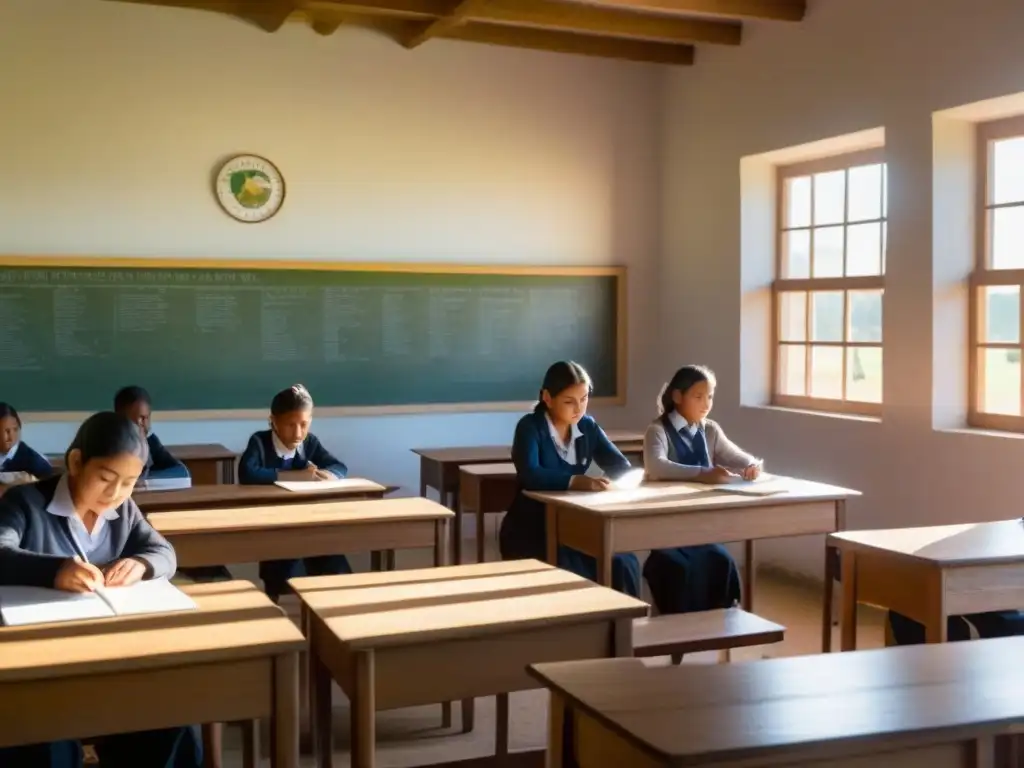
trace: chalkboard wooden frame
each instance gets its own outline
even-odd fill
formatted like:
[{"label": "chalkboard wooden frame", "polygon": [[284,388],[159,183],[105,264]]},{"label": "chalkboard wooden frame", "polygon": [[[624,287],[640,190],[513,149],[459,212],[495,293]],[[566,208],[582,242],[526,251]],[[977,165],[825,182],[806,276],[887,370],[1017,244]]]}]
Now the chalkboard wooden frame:
[{"label": "chalkboard wooden frame", "polygon": [[[614,396],[593,398],[593,405],[624,405],[627,399],[627,272],[624,266],[537,266],[508,264],[492,265],[403,262],[340,262],[325,260],[236,259],[226,258],[210,259],[192,258],[24,255],[0,256],[0,267],[149,269],[231,269],[309,271],[400,272],[418,274],[476,274],[522,276],[615,277],[616,307],[616,363]],[[533,407],[535,401],[517,402],[449,403],[372,406],[317,406],[317,417],[331,417],[444,413],[523,411]],[[159,419],[165,421],[246,420],[266,418],[269,409],[212,409],[208,410],[159,410]],[[41,422],[81,421],[91,414],[77,411],[37,411],[22,413],[26,420]]]}]

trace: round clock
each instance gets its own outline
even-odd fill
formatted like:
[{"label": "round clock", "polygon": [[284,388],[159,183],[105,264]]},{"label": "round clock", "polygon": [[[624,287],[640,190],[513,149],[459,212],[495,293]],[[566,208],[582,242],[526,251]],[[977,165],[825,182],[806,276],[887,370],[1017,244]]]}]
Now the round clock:
[{"label": "round clock", "polygon": [[276,214],[283,204],[285,193],[285,182],[279,170],[269,161],[256,155],[240,155],[227,160],[216,175],[215,190],[219,202],[227,214],[239,221],[246,223],[256,223],[268,220]]}]

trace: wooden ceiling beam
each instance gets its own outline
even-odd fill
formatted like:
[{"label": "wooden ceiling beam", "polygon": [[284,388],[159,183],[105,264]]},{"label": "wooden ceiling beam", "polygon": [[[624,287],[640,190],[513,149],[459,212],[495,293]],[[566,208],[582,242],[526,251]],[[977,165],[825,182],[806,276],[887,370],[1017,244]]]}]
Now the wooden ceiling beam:
[{"label": "wooden ceiling beam", "polygon": [[806,16],[807,0],[587,0],[598,5],[621,10],[642,11],[670,14],[700,14],[738,19],[750,19],[784,21],[801,21]]}]

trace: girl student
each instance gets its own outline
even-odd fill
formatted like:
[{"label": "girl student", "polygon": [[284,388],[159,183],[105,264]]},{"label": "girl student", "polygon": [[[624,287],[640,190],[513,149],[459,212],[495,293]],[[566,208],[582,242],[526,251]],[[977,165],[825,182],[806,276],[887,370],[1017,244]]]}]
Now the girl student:
[{"label": "girl student", "polygon": [[22,422],[17,410],[9,404],[0,402],[0,495],[7,487],[48,477],[54,472],[49,461],[21,440]]},{"label": "girl student", "polygon": [[[307,389],[300,383],[275,394],[271,402],[270,429],[257,432],[252,435],[239,462],[239,483],[244,484],[272,484],[278,481],[317,481],[339,479],[347,475],[347,466],[332,455],[309,430],[313,414],[313,400]],[[345,555],[331,555],[303,559],[266,561],[260,563],[259,573],[268,595],[276,601],[287,589],[287,580],[305,575],[330,575],[351,573],[351,568]]]},{"label": "girl student", "polygon": [[[149,525],[130,496],[148,458],[148,448],[135,423],[113,412],[100,412],[88,418],[80,427],[65,456],[66,473],[9,490],[0,501],[0,585],[19,585],[54,588],[70,592],[88,592],[104,586],[126,586],[145,579],[170,578],[177,568],[175,554],[169,543]],[[179,727],[103,737],[95,746],[103,768],[136,768],[140,766],[199,768],[202,764],[202,744],[195,727]],[[82,746],[77,740],[0,749],[0,764],[6,768],[76,768],[83,764]],[[159,691],[139,691],[139,697],[159,696]],[[124,706],[138,706],[139,701],[125,701]]]},{"label": "girl student", "polygon": [[[647,428],[644,439],[644,465],[647,479],[654,481],[684,480],[712,484],[725,483],[738,478],[753,480],[759,476],[762,462],[732,443],[718,424],[707,417],[712,408],[716,381],[713,371],[703,366],[689,365],[680,368],[662,390],[658,400],[659,417]],[[735,561],[723,546],[707,545],[654,550],[644,565],[644,574],[660,613],[680,613],[730,607],[740,599],[740,580]]]},{"label": "girl student", "polygon": [[[544,377],[538,402],[533,412],[522,417],[515,430],[512,452],[519,487],[501,526],[499,538],[502,559],[546,559],[547,536],[544,504],[526,497],[524,491],[601,491],[610,487],[610,479],[618,478],[631,468],[629,462],[610,440],[594,419],[585,414],[593,383],[584,368],[575,362],[561,361],[550,366]],[[615,554],[612,564],[613,588],[633,596],[640,595],[640,572],[638,559],[632,554]],[[558,566],[592,580],[598,576],[595,558],[561,545],[558,551]],[[585,472],[594,462],[608,477],[590,477]]]}]

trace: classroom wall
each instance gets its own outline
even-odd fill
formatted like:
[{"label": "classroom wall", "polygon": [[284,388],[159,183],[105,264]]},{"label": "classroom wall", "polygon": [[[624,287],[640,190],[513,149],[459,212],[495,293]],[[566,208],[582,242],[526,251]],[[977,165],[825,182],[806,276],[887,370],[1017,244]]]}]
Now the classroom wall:
[{"label": "classroom wall", "polygon": [[[343,29],[327,39],[296,23],[271,36],[232,19],[202,13],[86,0],[3,0],[0,17],[0,254],[66,254],[315,259],[545,265],[627,265],[629,272],[629,406],[599,412],[608,427],[643,428],[654,396],[653,351],[642,343],[657,334],[657,265],[660,243],[660,140],[663,69],[652,66],[449,42],[432,42],[413,52],[370,32]],[[314,429],[357,473],[416,492],[419,466],[408,449],[421,446],[509,443],[518,413],[319,419]],[[286,176],[287,200],[281,212],[266,224],[242,225],[226,217],[211,194],[211,175],[221,159],[240,151],[261,154],[274,161]],[[217,441],[240,450],[259,421],[156,422],[166,443]],[[42,450],[63,450],[74,431],[74,424],[28,424],[24,437]]]},{"label": "classroom wall", "polygon": [[[802,24],[750,26],[740,49],[701,47],[695,67],[670,71],[666,85],[664,235],[661,292],[665,348],[680,350],[682,358],[709,363],[720,375],[716,414],[731,436],[767,457],[769,469],[811,477],[865,491],[864,497],[848,506],[848,526],[856,528],[988,520],[1020,516],[1019,479],[1024,460],[1022,437],[958,430],[965,407],[964,330],[936,314],[946,302],[944,278],[969,259],[970,236],[956,244],[947,238],[959,222],[961,231],[971,222],[971,210],[946,208],[941,216],[933,216],[933,112],[1024,91],[1024,4],[1013,0],[813,0]],[[760,265],[741,260],[744,231],[741,225],[741,158],[873,128],[884,128],[889,168],[889,243],[884,312],[884,412],[880,421],[802,413],[764,407],[766,367],[751,339],[768,330],[740,326]],[[765,558],[806,573],[820,573],[822,557],[819,538],[762,545]],[[936,205],[955,199],[956,156],[936,151]]]}]

